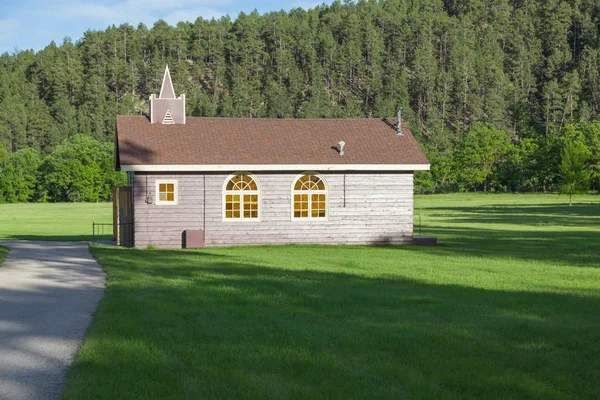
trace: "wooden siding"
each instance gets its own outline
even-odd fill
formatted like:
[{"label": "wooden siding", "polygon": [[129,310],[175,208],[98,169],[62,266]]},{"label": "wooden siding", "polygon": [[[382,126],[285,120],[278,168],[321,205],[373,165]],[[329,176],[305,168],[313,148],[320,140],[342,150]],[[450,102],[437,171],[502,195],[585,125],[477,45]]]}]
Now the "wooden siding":
[{"label": "wooden siding", "polygon": [[[328,219],[304,221],[292,219],[291,185],[299,173],[261,173],[255,175],[260,185],[260,221],[235,221],[223,219],[223,185],[229,174],[184,174],[178,173],[147,174],[137,172],[135,176],[134,210],[136,247],[154,246],[180,248],[182,244],[182,234],[185,229],[205,230],[205,245],[212,246],[299,243],[328,244],[399,244],[411,241],[413,232],[413,175],[409,173],[322,173],[328,185]],[[178,181],[178,205],[155,205],[155,179],[172,179]]]}]

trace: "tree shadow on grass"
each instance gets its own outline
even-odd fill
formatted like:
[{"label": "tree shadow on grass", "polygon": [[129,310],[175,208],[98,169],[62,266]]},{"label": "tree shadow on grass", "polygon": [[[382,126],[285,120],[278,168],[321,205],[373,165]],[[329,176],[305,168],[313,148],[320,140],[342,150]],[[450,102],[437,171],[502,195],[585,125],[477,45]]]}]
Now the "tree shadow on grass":
[{"label": "tree shadow on grass", "polygon": [[569,226],[579,226],[583,227],[600,224],[600,203],[587,203],[583,204],[576,204],[572,206],[551,204],[545,205],[515,205],[495,204],[478,207],[433,207],[424,209],[423,213],[427,216],[429,212],[432,216],[451,218],[452,223],[510,224],[536,226],[540,225]]},{"label": "tree shadow on grass", "polygon": [[[598,248],[600,241],[600,232],[586,231],[550,232],[544,231],[502,230],[454,227],[428,226],[426,231],[428,235],[437,237],[444,245],[442,249],[435,250],[443,254],[450,254],[525,260],[530,261],[542,261],[555,263],[563,266],[600,268],[600,255]],[[423,251],[423,249],[412,247],[408,250],[417,251]]]},{"label": "tree shadow on grass", "polygon": [[[435,285],[402,278],[372,278],[349,274],[306,271],[261,266],[231,258],[199,252],[93,249],[109,273],[109,285],[77,363],[70,372],[66,399],[88,395],[95,398],[151,397],[182,398],[216,397],[255,398],[527,398],[592,398],[599,388],[600,355],[597,333],[600,326],[599,297],[480,289],[453,285]],[[165,264],[166,259],[176,255],[177,262]]]},{"label": "tree shadow on grass", "polygon": [[[424,219],[423,234],[436,237],[445,244],[444,248],[436,250],[442,253],[488,257],[521,259],[529,261],[546,261],[571,266],[600,267],[600,253],[598,247],[600,240],[600,204],[579,204],[572,207],[552,205],[513,206],[496,204],[482,207],[444,207],[428,208],[425,212],[434,212]],[[435,218],[447,218],[448,222],[437,220]],[[564,230],[560,227],[569,227]]]}]

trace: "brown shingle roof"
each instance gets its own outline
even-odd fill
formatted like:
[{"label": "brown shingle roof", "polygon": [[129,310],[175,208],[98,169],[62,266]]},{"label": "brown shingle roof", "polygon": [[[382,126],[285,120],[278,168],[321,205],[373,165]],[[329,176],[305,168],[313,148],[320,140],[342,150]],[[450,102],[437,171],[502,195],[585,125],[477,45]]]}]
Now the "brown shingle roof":
[{"label": "brown shingle roof", "polygon": [[[186,124],[174,125],[152,124],[144,116],[118,116],[116,121],[117,129],[117,167],[125,165],[314,165],[412,164],[425,165],[429,163],[407,126],[403,124],[404,137],[396,135],[394,120],[370,119],[259,119],[237,118],[187,118]],[[340,140],[345,141],[344,156],[339,155],[337,148]]]}]

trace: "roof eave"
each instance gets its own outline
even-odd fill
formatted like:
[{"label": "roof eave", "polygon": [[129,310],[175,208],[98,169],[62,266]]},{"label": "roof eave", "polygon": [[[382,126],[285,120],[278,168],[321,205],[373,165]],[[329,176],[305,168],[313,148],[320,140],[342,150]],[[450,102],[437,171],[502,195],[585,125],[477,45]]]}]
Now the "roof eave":
[{"label": "roof eave", "polygon": [[115,138],[114,157],[115,171],[121,171],[120,158],[119,145],[118,126],[118,125],[115,121]]},{"label": "roof eave", "polygon": [[143,165],[139,164],[120,165],[122,171],[145,172],[195,172],[256,171],[390,171],[407,172],[421,170],[430,170],[430,164],[234,164],[212,165],[200,164],[196,165],[186,164],[158,164],[154,165],[150,164]]}]

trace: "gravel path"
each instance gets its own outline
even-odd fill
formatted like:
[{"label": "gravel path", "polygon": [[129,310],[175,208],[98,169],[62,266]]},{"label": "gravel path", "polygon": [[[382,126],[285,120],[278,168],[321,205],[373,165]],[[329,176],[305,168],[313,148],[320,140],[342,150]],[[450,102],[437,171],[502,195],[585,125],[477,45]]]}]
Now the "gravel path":
[{"label": "gravel path", "polygon": [[0,244],[11,249],[0,269],[0,400],[12,400],[59,399],[63,389],[65,374],[85,333],[104,290],[105,275],[100,266],[90,254],[86,243],[17,241],[0,241]]}]

